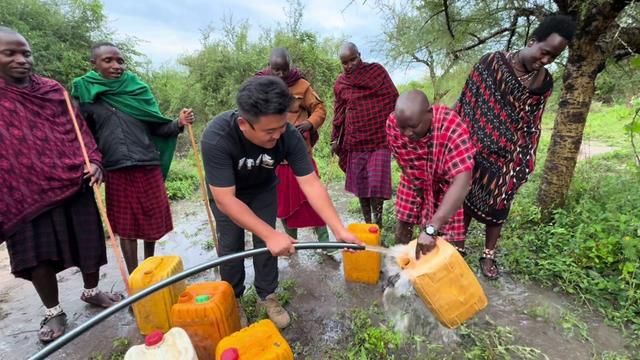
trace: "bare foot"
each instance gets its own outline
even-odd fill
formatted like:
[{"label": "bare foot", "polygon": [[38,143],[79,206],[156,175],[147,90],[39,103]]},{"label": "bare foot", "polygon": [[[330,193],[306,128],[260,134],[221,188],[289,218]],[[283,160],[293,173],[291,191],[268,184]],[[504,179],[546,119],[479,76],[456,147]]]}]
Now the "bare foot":
[{"label": "bare foot", "polygon": [[493,259],[484,257],[480,259],[481,270],[483,274],[486,278],[490,280],[494,280],[498,278],[499,276],[499,270],[497,266],[497,262]]},{"label": "bare foot", "polygon": [[105,308],[110,307],[123,299],[123,297],[121,294],[108,292],[99,291],[98,293],[93,296],[89,297],[85,297],[84,294],[81,296],[81,300],[89,304],[100,307]]},{"label": "bare foot", "polygon": [[47,343],[57,339],[65,333],[67,316],[63,311],[61,313],[50,318],[46,318],[41,322],[41,326],[38,335],[39,340],[44,343]]}]

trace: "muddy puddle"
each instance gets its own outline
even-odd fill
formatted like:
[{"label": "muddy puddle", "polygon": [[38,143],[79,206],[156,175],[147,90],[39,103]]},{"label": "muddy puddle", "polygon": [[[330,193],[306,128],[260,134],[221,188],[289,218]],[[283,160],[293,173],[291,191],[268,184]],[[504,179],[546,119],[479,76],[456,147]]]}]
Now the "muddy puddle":
[{"label": "muddy puddle", "polygon": [[[620,331],[604,324],[601,318],[584,309],[576,308],[568,298],[549,290],[516,282],[507,274],[498,281],[490,283],[480,279],[491,304],[469,324],[469,328],[494,329],[498,326],[511,328],[515,344],[537,349],[550,359],[597,359],[605,351],[620,352],[626,344]],[[343,280],[341,263],[313,251],[300,251],[297,255],[280,260],[281,281],[291,279],[295,281],[288,307],[293,319],[292,326],[282,331],[296,353],[296,359],[322,359],[335,358],[349,343],[353,329],[349,317],[354,309],[369,309],[375,304],[381,304],[385,280],[374,286],[347,283]],[[10,274],[8,257],[4,245],[0,245],[0,360],[24,359],[41,348],[36,336],[43,309],[31,283],[13,278]],[[210,232],[202,204],[196,201],[181,201],[173,204],[175,230],[160,241],[157,254],[181,254],[186,269],[213,258],[216,253],[205,245],[210,239]],[[122,311],[58,351],[51,359],[86,359],[97,354],[108,355],[111,351],[113,340],[119,337],[127,337],[135,344],[142,342],[132,315],[127,311]],[[99,312],[79,300],[82,284],[80,274],[72,269],[59,274],[61,304],[69,316],[69,329],[77,326]],[[100,288],[124,291],[113,257],[103,271]],[[348,221],[357,221],[346,211],[350,197],[336,187],[331,188],[338,209]],[[191,282],[218,278],[212,270],[188,280]],[[395,358],[420,359],[427,357],[412,350],[399,355]],[[299,241],[316,241],[312,231],[301,230]],[[252,262],[249,258],[245,263],[247,274],[247,286],[251,284],[253,276]],[[451,358],[462,358],[462,353],[453,348],[449,353]]]}]

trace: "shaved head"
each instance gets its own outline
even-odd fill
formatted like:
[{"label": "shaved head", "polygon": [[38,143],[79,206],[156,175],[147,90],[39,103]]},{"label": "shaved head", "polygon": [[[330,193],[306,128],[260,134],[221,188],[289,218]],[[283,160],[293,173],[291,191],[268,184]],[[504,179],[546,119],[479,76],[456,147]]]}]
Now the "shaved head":
[{"label": "shaved head", "polygon": [[290,61],[290,56],[286,48],[274,48],[271,53],[270,55],[269,62],[270,64],[275,61],[280,62],[285,62],[290,64],[291,60]]},{"label": "shaved head", "polygon": [[290,57],[288,51],[284,48],[274,48],[271,53],[269,60],[269,67],[273,75],[279,77],[284,80],[289,76],[290,70]]},{"label": "shaved head", "polygon": [[349,52],[356,53],[360,54],[359,53],[358,47],[353,43],[351,42],[346,42],[342,44],[340,48],[339,55],[342,56],[342,54],[345,54]]},{"label": "shaved head", "polygon": [[416,141],[424,137],[430,129],[433,116],[433,110],[426,95],[421,90],[410,90],[400,95],[396,103],[395,111],[395,115],[398,128],[402,134],[411,140]]},{"label": "shaved head", "polygon": [[33,66],[33,59],[30,46],[26,39],[20,34],[14,30],[6,27],[0,27],[0,78],[4,80],[7,84],[19,87],[24,87],[29,85]]},{"label": "shaved head", "polygon": [[343,67],[343,69],[346,74],[350,74],[358,68],[362,62],[360,53],[357,47],[354,43],[350,42],[345,42],[341,47],[339,53],[339,57]]}]

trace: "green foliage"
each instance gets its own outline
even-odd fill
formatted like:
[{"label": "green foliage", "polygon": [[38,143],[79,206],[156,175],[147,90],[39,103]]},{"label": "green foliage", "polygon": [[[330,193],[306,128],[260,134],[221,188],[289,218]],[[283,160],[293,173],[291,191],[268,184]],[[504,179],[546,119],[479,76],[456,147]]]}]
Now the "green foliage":
[{"label": "green foliage", "polygon": [[459,330],[463,337],[464,343],[464,355],[465,359],[485,359],[490,360],[519,358],[520,359],[548,359],[542,352],[537,349],[514,344],[514,335],[510,328],[499,326],[486,330],[478,328],[469,328],[463,325]]},{"label": "green foliage", "polygon": [[128,338],[115,338],[112,343],[112,350],[111,354],[107,357],[102,353],[95,353],[90,356],[90,360],[123,360],[125,355],[127,351],[132,345]]},{"label": "green foliage", "polygon": [[[54,79],[63,84],[69,84],[73,78],[81,75],[90,68],[89,57],[89,51],[92,44],[98,41],[109,41],[114,40],[106,27],[106,19],[103,13],[103,6],[100,0],[0,0],[0,24],[14,29],[22,34],[29,42],[34,55],[35,71],[40,74]],[[127,55],[137,54],[133,49],[133,41],[129,39],[124,41],[116,42]]]},{"label": "green foliage", "polygon": [[640,56],[636,56],[628,60],[619,62],[611,60],[604,71],[600,73],[596,81],[596,90],[594,100],[600,101],[606,103],[614,103],[626,101],[634,96],[638,96],[638,90],[640,87]]},{"label": "green foliage", "polygon": [[182,158],[176,158],[172,163],[167,179],[165,183],[168,195],[171,200],[187,199],[193,195],[198,188],[199,184],[199,181],[193,158],[192,157],[188,159]]},{"label": "green foliage", "polygon": [[539,224],[539,213],[534,204],[533,185],[525,187],[515,202],[510,217],[510,222],[505,228],[502,244],[504,260],[511,271],[548,286],[553,286],[575,295],[582,301],[598,309],[611,321],[629,330],[636,340],[640,340],[640,276],[637,270],[640,259],[640,222],[637,205],[640,201],[640,174],[629,164],[630,152],[615,152],[582,162],[578,165],[566,207],[556,211],[552,224]]},{"label": "green foliage", "polygon": [[352,338],[347,348],[346,359],[353,360],[366,360],[393,359],[393,351],[397,349],[402,343],[403,339],[402,335],[389,328],[384,324],[375,325],[372,318],[381,316],[380,308],[373,306],[369,310],[359,309],[354,310],[350,317],[352,329]]}]

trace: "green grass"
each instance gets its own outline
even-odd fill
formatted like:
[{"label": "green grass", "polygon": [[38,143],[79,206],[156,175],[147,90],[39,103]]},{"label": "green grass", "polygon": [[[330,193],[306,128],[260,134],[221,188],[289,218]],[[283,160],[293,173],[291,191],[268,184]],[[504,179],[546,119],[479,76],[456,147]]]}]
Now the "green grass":
[{"label": "green grass", "polygon": [[173,161],[168,176],[165,183],[168,195],[171,200],[177,200],[191,198],[195,195],[198,190],[199,182],[197,171],[195,165],[195,161],[192,156],[180,158],[176,157]]}]

